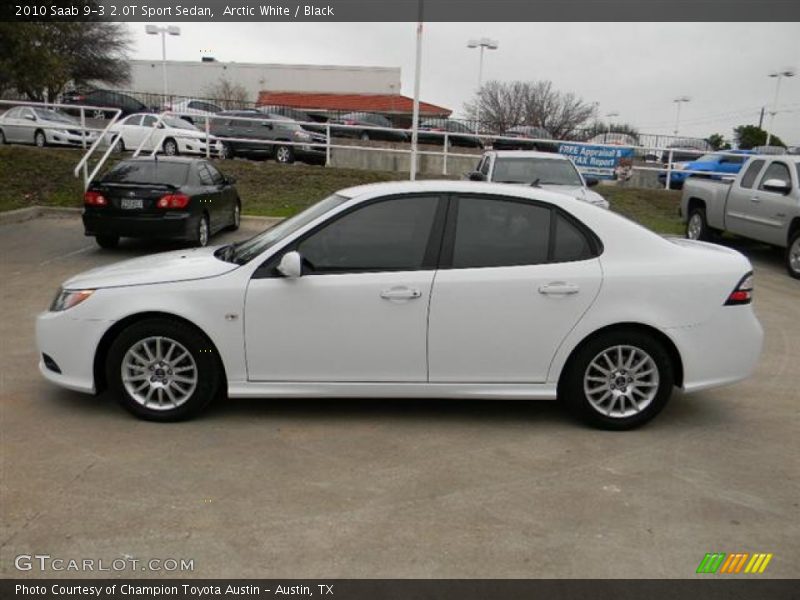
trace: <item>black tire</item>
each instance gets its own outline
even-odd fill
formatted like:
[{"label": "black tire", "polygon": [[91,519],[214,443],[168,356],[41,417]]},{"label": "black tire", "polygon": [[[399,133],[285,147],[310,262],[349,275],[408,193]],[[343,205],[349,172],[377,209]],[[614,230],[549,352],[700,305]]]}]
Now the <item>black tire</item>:
[{"label": "black tire", "polygon": [[7,143],[3,130],[0,130],[0,145],[6,145]]},{"label": "black tire", "polygon": [[[660,341],[647,333],[633,329],[618,329],[599,334],[582,345],[570,358],[562,374],[559,386],[558,397],[574,416],[595,427],[610,430],[626,430],[639,427],[657,415],[664,407],[670,398],[674,382],[674,369],[668,352]],[[601,374],[592,363],[609,350],[615,357],[618,347],[635,348],[640,354],[634,355],[633,366],[621,370],[619,375],[610,368],[608,376]],[[647,356],[654,367],[658,382],[653,381],[653,374],[642,372],[643,377],[650,378],[641,380],[642,389],[655,390],[651,397],[637,397],[641,409],[627,397],[633,395],[631,373],[642,356]],[[594,400],[587,395],[584,384],[590,385],[599,378],[609,377],[604,389],[602,381],[597,382],[596,394]],[[630,355],[623,349],[622,362],[627,362]],[[606,393],[611,395],[605,400],[601,400]],[[647,369],[651,363],[645,363],[642,368]],[[605,412],[601,412],[607,405],[611,406]],[[623,413],[614,415],[615,410]]]},{"label": "black tire", "polygon": [[294,152],[292,147],[284,145],[279,145],[275,147],[274,155],[275,161],[281,164],[290,164],[294,162]]},{"label": "black tire", "polygon": [[687,239],[710,242],[716,239],[716,232],[708,225],[705,208],[701,207],[694,207],[689,210],[686,226],[685,235]]},{"label": "black tire", "polygon": [[45,135],[43,131],[36,131],[34,138],[34,143],[37,147],[42,148],[47,146],[47,140]]},{"label": "black tire", "polygon": [[125,149],[124,141],[123,140],[120,136],[115,144],[113,152],[117,154],[121,154]]},{"label": "black tire", "polygon": [[175,140],[171,138],[167,138],[162,144],[162,148],[165,155],[170,156],[178,156],[179,154],[178,146]]},{"label": "black tire", "polygon": [[786,266],[788,274],[795,279],[800,279],[800,229],[797,229],[790,234],[785,256]]},{"label": "black tire", "polygon": [[234,158],[234,151],[231,145],[227,143],[223,143],[220,153],[220,158],[224,160],[228,160]]},{"label": "black tire", "polygon": [[207,215],[203,215],[198,221],[193,240],[193,244],[197,247],[203,247],[207,246],[211,235],[210,233],[209,222]]},{"label": "black tire", "polygon": [[[106,378],[109,388],[123,407],[136,416],[146,420],[166,422],[184,420],[194,416],[209,404],[218,394],[224,379],[223,368],[215,350],[207,338],[195,328],[183,322],[166,318],[151,318],[133,324],[122,331],[109,347],[106,363]],[[183,368],[190,378],[195,379],[194,388],[184,383],[179,383],[189,395],[182,397],[172,383],[167,386],[181,401],[170,407],[154,408],[160,397],[170,403],[167,394],[154,389],[151,398],[143,403],[134,397],[123,381],[123,362],[129,351],[148,338],[161,338],[161,344],[168,348],[166,340],[178,343],[190,356],[174,363],[175,353],[163,363],[154,360],[148,365],[142,364],[142,370],[145,380],[141,383],[149,385],[148,379],[152,381],[150,373],[157,374],[170,379],[176,376],[172,369]],[[155,340],[148,344],[155,358]],[[140,395],[145,396],[151,387],[145,387]],[[135,374],[137,370],[128,369],[128,373]],[[138,385],[134,381],[128,385]]]},{"label": "black tire", "polygon": [[229,231],[234,231],[238,230],[240,226],[241,212],[241,203],[238,199],[234,204],[231,217],[231,223],[226,229]]},{"label": "black tire", "polygon": [[108,249],[113,249],[117,247],[119,243],[119,236],[111,235],[99,235],[95,237],[96,242],[101,248]]},{"label": "black tire", "polygon": [[364,131],[360,133],[359,138],[360,140],[364,141],[368,141],[370,140],[370,136],[369,132],[365,131]]}]

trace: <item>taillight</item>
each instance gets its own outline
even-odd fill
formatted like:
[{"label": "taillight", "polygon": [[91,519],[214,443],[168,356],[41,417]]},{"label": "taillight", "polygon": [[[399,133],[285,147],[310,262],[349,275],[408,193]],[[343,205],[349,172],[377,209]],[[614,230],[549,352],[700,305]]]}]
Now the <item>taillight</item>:
[{"label": "taillight", "polygon": [[157,202],[156,208],[175,209],[185,208],[189,204],[190,198],[184,194],[170,194],[161,197]]},{"label": "taillight", "polygon": [[751,272],[743,277],[728,297],[725,303],[726,306],[749,304],[752,302],[753,290],[753,273]]},{"label": "taillight", "polygon": [[85,205],[92,206],[107,206],[108,203],[104,196],[98,192],[90,190],[85,192],[84,197],[84,201]]}]

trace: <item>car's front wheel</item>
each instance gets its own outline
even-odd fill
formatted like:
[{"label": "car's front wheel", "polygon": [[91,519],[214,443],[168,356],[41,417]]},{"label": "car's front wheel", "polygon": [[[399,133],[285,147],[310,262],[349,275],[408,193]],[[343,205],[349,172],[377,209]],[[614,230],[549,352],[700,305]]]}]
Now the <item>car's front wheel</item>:
[{"label": "car's front wheel", "polygon": [[208,339],[193,327],[185,323],[164,318],[155,318],[138,322],[123,330],[110,346],[106,366],[106,375],[109,386],[123,407],[140,418],[157,421],[174,421],[189,418],[204,408],[216,395],[223,380],[221,364]]},{"label": "car's front wheel", "polygon": [[787,270],[790,276],[797,279],[800,279],[800,229],[797,229],[790,235],[789,242],[786,252],[786,264]]},{"label": "car's front wheel", "polygon": [[47,139],[43,131],[37,131],[34,138],[34,142],[36,146],[41,148],[47,146]]},{"label": "car's front wheel", "polygon": [[294,160],[294,155],[293,150],[290,146],[280,145],[275,150],[275,158],[276,162],[283,164],[291,164]]},{"label": "car's front wheel", "polygon": [[207,246],[210,236],[209,223],[207,215],[203,215],[198,222],[193,241],[194,245],[198,247],[203,247]]},{"label": "car's front wheel", "polygon": [[164,154],[168,156],[177,156],[179,153],[177,142],[171,138],[164,141],[163,148]]},{"label": "car's front wheel", "polygon": [[559,397],[573,414],[595,427],[613,430],[622,430],[635,428],[650,420],[660,412],[669,400],[674,382],[674,370],[669,354],[661,342],[648,334],[635,330],[619,330],[603,333],[589,340],[573,355],[564,371],[559,388]]},{"label": "car's front wheel", "polygon": [[231,222],[227,229],[230,231],[234,231],[238,230],[240,226],[241,216],[241,204],[238,199],[234,204],[231,217]]}]

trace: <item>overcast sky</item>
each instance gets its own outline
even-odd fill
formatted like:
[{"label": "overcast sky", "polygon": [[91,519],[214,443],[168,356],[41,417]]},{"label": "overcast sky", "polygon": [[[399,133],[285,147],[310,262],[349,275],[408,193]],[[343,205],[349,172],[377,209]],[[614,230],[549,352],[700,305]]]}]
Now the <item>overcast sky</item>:
[{"label": "overcast sky", "polygon": [[[421,99],[451,108],[457,116],[477,86],[479,52],[466,47],[467,39],[486,36],[499,41],[499,49],[485,54],[484,80],[551,80],[559,90],[575,92],[588,102],[599,102],[599,114],[619,113],[615,120],[629,122],[645,133],[673,133],[676,112],[675,97],[687,95],[692,101],[682,106],[680,133],[703,138],[716,131],[731,138],[734,125],[757,122],[761,106],[771,110],[776,80],[768,77],[770,72],[790,66],[800,71],[800,23],[425,23]],[[167,57],[176,60],[199,60],[202,55],[211,55],[220,61],[381,66],[402,67],[402,93],[412,96],[415,41],[415,23],[181,23],[182,37],[168,39]],[[774,132],[789,144],[800,144],[800,72],[795,77],[782,80]],[[131,23],[135,58],[161,59],[160,37],[145,35],[143,23]]]}]

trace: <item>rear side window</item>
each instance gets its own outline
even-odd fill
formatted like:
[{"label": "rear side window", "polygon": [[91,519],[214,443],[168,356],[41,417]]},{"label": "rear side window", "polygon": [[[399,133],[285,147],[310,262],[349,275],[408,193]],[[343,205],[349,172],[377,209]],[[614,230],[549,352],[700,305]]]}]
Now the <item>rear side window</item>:
[{"label": "rear side window", "polygon": [[205,164],[198,165],[197,171],[202,185],[210,186],[214,183],[210,172],[208,168]]},{"label": "rear side window", "polygon": [[741,179],[741,188],[751,189],[753,187],[755,180],[765,161],[763,160],[755,160],[750,163]]},{"label": "rear side window", "polygon": [[312,273],[333,273],[368,271],[419,270],[423,266],[438,204],[438,197],[413,196],[386,200],[368,205],[347,214],[312,234],[298,245],[297,249]]},{"label": "rear side window", "polygon": [[459,199],[452,261],[452,268],[475,268],[541,264],[548,262],[551,210],[543,206],[521,202],[475,197],[463,197]]},{"label": "rear side window", "polygon": [[588,259],[594,257],[593,245],[583,232],[572,222],[560,213],[557,213],[555,227],[555,238],[553,246],[553,253],[552,262],[568,262]]},{"label": "rear side window", "polygon": [[103,183],[144,183],[167,184],[177,186],[185,185],[189,170],[188,164],[163,161],[122,161],[103,177]]}]

